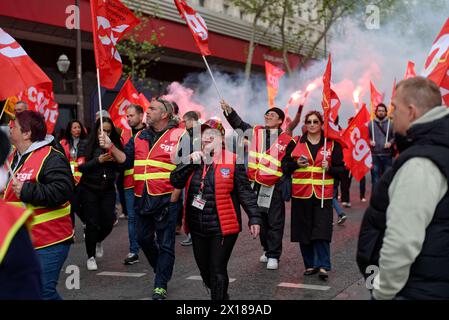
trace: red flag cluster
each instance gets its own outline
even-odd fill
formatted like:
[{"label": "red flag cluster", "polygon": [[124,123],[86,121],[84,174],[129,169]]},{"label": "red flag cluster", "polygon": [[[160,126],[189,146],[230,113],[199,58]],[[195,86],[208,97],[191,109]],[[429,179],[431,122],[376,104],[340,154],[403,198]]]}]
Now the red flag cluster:
[{"label": "red flag cluster", "polygon": [[175,4],[178,10],[180,15],[186,22],[189,28],[200,51],[203,56],[207,56],[211,54],[208,47],[208,42],[209,36],[207,27],[205,22],[203,18],[183,0],[174,0]]},{"label": "red flag cluster", "polygon": [[96,65],[99,70],[100,76],[100,82],[102,86],[111,89],[115,87],[121,76],[122,72],[122,61],[116,46],[117,42],[123,37],[126,32],[134,28],[140,21],[131,11],[118,0],[91,0],[91,11],[93,27],[93,32],[94,46]]},{"label": "red flag cluster", "polygon": [[132,104],[136,104],[142,106],[145,112],[148,107],[151,104],[141,92],[140,95],[133,85],[129,78],[128,78],[121,89],[111,106],[109,110],[110,116],[113,121],[115,126],[122,129],[131,129],[128,124],[126,118],[126,110],[128,106]]},{"label": "red flag cluster", "polygon": [[437,37],[432,47],[429,55],[425,64],[425,69],[423,75],[434,81],[441,89],[444,101],[447,107],[449,104],[449,19],[448,19],[442,29],[440,33]]},{"label": "red flag cluster", "polygon": [[370,120],[370,116],[365,104],[349,124],[347,129],[344,131],[343,136],[347,144],[348,148],[344,149],[344,161],[346,166],[350,171],[353,177],[359,182],[370,170],[372,166],[372,159],[371,150],[369,144],[369,134],[368,123]]},{"label": "red flag cluster", "polygon": [[415,63],[411,61],[409,61],[407,67],[406,72],[404,78],[405,80],[411,78],[415,77],[417,76],[415,70]]}]

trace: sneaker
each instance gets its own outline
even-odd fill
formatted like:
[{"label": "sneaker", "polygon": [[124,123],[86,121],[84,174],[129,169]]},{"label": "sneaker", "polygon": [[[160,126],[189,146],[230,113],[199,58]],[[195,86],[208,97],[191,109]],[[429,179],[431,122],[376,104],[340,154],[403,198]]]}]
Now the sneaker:
[{"label": "sneaker", "polygon": [[127,265],[131,265],[136,263],[139,262],[139,258],[137,254],[131,253],[129,253],[127,257],[127,258],[124,259],[124,264]]},{"label": "sneaker", "polygon": [[262,263],[266,263],[268,262],[268,258],[266,257],[265,253],[265,251],[261,257],[260,257],[259,261]]},{"label": "sneaker", "polygon": [[361,201],[362,202],[367,202],[366,198],[362,198]]},{"label": "sneaker", "polygon": [[268,258],[267,267],[268,270],[277,270],[278,268],[278,260],[274,258]]},{"label": "sneaker", "polygon": [[126,215],[123,213],[122,212],[119,216],[119,219],[127,219],[127,215]]},{"label": "sneaker", "polygon": [[96,246],[96,252],[95,256],[98,258],[102,258],[104,254],[104,252],[103,247],[101,243],[97,243]]},{"label": "sneaker", "polygon": [[327,281],[328,279],[328,274],[326,270],[322,269],[320,269],[319,274],[319,278],[324,281]]},{"label": "sneaker", "polygon": [[114,227],[118,224],[119,220],[120,219],[116,218],[113,224]]},{"label": "sneaker", "polygon": [[90,271],[94,271],[98,269],[95,258],[93,257],[92,257],[87,260],[87,269]]},{"label": "sneaker", "polygon": [[155,300],[162,300],[166,299],[167,293],[166,289],[162,288],[155,288],[153,291],[152,299]]},{"label": "sneaker", "polygon": [[341,225],[345,223],[343,222],[345,222],[347,218],[346,214],[342,213],[341,217],[340,215],[337,221],[338,225]]},{"label": "sneaker", "polygon": [[351,203],[349,202],[344,202],[343,201],[342,206],[346,208],[351,208]]},{"label": "sneaker", "polygon": [[192,245],[192,240],[190,234],[189,234],[186,239],[180,242],[181,245],[184,246],[188,246]]}]

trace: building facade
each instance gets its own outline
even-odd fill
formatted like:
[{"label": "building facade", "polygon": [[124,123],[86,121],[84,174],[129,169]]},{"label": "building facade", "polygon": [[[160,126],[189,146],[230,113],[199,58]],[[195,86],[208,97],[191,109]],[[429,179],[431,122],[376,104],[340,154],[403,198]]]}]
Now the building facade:
[{"label": "building facade", "polygon": [[[0,26],[18,41],[31,57],[47,74],[52,79],[56,100],[60,108],[60,114],[56,130],[63,128],[69,120],[76,117],[76,30],[67,28],[75,0],[1,0],[0,5]],[[147,73],[151,82],[151,90],[143,92],[148,96],[163,94],[167,85],[174,81],[182,81],[188,74],[204,71],[204,63],[184,22],[180,17],[172,0],[122,0],[123,3],[147,17],[149,22],[141,33],[149,37],[154,30],[163,30],[157,33],[158,41],[161,48],[158,61],[151,64]],[[206,22],[210,33],[209,46],[212,53],[208,60],[212,67],[227,73],[236,73],[244,70],[252,28],[251,25],[252,17],[242,13],[227,0],[189,0],[188,3],[200,13]],[[90,128],[98,107],[96,78],[92,39],[90,7],[88,0],[78,0],[79,5],[82,55],[82,68],[84,107],[84,123]],[[267,30],[267,26],[262,23],[258,27],[256,35],[257,46],[254,54],[252,70],[257,73],[264,72],[264,61],[283,64],[280,52],[272,49],[281,47],[280,37],[275,31]],[[123,83],[122,80],[114,90],[102,90],[102,100],[104,108],[108,108]],[[62,54],[66,55],[71,62],[68,72],[63,75],[58,69],[56,63]],[[309,22],[308,11],[299,7],[296,28]],[[301,54],[293,49],[288,56],[290,64],[294,66],[300,62]]]}]

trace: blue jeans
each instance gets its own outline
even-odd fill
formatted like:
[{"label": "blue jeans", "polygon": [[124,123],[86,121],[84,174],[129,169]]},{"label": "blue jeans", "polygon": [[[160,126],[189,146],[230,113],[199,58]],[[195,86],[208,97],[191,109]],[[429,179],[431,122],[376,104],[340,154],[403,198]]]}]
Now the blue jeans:
[{"label": "blue jeans", "polygon": [[392,162],[393,162],[392,156],[384,156],[374,155],[372,156],[373,162],[373,166],[371,170],[372,180],[372,184],[373,188],[382,175],[392,166]]},{"label": "blue jeans", "polygon": [[64,263],[68,255],[70,247],[70,244],[61,243],[63,244],[56,244],[51,246],[36,250],[36,252],[40,261],[42,270],[43,298],[45,300],[62,300],[61,296],[60,296],[56,290],[60,273]]},{"label": "blue jeans", "polygon": [[338,217],[342,216],[343,210],[339,204],[338,200],[336,198],[338,191],[338,186],[334,184],[334,190],[332,202],[333,208],[334,208],[336,212]]},{"label": "blue jeans", "polygon": [[130,251],[129,252],[137,255],[139,251],[139,247],[137,239],[136,226],[136,217],[134,207],[134,188],[126,189],[124,191],[126,207],[128,215],[128,231],[130,247]]},{"label": "blue jeans", "polygon": [[147,259],[152,267],[155,273],[154,287],[167,289],[167,284],[172,275],[175,259],[175,249],[176,223],[178,211],[178,203],[170,203],[166,215],[160,220],[160,213],[147,215],[137,214],[137,232],[138,242]]},{"label": "blue jeans", "polygon": [[304,263],[306,269],[315,268],[322,268],[327,271],[331,271],[330,252],[330,242],[323,240],[314,240],[309,244],[300,244],[300,249],[303,257]]}]

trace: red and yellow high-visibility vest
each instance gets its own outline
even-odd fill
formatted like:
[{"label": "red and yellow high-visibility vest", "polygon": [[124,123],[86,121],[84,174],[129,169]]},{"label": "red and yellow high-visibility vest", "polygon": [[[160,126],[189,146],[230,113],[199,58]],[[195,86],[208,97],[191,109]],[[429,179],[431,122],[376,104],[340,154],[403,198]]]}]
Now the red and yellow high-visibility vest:
[{"label": "red and yellow high-visibility vest", "polygon": [[75,159],[72,158],[70,151],[70,146],[67,140],[63,138],[60,142],[60,143],[64,150],[67,158],[69,160],[72,173],[74,179],[75,185],[78,185],[81,179],[82,175],[82,174],[79,170],[79,166],[85,163],[85,157],[79,157]]},{"label": "red and yellow high-visibility vest", "polygon": [[[124,189],[129,189],[134,188],[134,180],[133,176],[134,172],[134,168],[130,168],[132,169],[125,170],[124,173]],[[127,129],[123,129],[121,135],[121,141],[123,146],[127,144],[132,137],[132,131]]]},{"label": "red and yellow high-visibility vest", "polygon": [[[316,198],[321,199],[323,195],[322,190],[324,169],[322,167],[322,163],[324,159],[324,145],[319,149],[315,161],[313,159],[307,144],[299,142],[292,153],[292,158],[297,161],[300,156],[303,155],[309,159],[309,166],[305,168],[300,168],[294,171],[292,178],[292,198],[308,199],[315,195]],[[334,179],[326,171],[324,178],[324,199],[333,199],[333,189]],[[326,148],[327,150],[327,160],[330,164],[332,160],[332,153],[334,145],[334,141],[328,141]]]},{"label": "red and yellow high-visibility vest", "polygon": [[26,209],[13,206],[7,204],[0,198],[0,260],[0,264],[5,256],[12,241],[14,237],[20,228],[32,217],[33,211],[30,209]]},{"label": "red and yellow high-visibility vest", "polygon": [[[232,199],[231,193],[234,189],[234,176],[236,160],[236,155],[225,150],[223,150],[221,161],[217,161],[218,163],[211,164],[214,166],[215,192],[215,199],[217,210],[221,231],[223,236],[240,233],[240,227]],[[186,195],[184,201],[183,220],[186,221],[186,207],[188,195]],[[194,173],[192,173],[186,184],[186,193],[189,193],[190,184]],[[189,227],[187,223],[184,223],[184,229],[187,235],[189,232]],[[228,160],[232,159],[232,163],[226,163],[226,160]]]},{"label": "red and yellow high-visibility vest", "polygon": [[170,182],[170,174],[176,167],[173,161],[179,140],[184,132],[184,129],[173,128],[166,131],[149,150],[149,144],[147,140],[140,139],[141,131],[135,136],[134,143],[135,147],[134,168],[134,190],[135,196],[142,197],[145,184],[149,195],[160,195],[172,193],[174,189]]},{"label": "red and yellow high-visibility vest", "polygon": [[265,143],[264,130],[263,126],[256,126],[253,130],[253,136],[248,157],[248,177],[250,181],[255,181],[260,184],[270,187],[274,185],[281,179],[283,175],[281,167],[281,162],[286,154],[287,146],[292,140],[291,136],[284,132],[280,134],[276,140],[271,146],[269,150],[263,153],[262,152]]},{"label": "red and yellow high-visibility vest", "polygon": [[[66,203],[57,207],[38,207],[27,205],[27,208],[34,209],[34,215],[31,226],[33,244],[36,249],[47,247],[64,241],[70,239],[73,235],[73,231],[72,222],[70,216],[70,202]],[[38,178],[39,173],[46,159],[52,150],[51,146],[45,146],[29,154],[22,166],[20,166],[14,173],[18,181],[24,182],[39,183]],[[11,179],[5,191],[4,199],[9,203],[18,206],[22,206],[23,204],[20,199],[16,196],[12,189],[13,178]],[[11,164],[16,151],[10,157]]]}]

